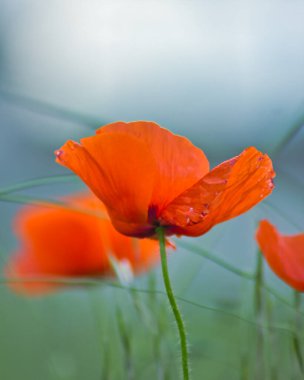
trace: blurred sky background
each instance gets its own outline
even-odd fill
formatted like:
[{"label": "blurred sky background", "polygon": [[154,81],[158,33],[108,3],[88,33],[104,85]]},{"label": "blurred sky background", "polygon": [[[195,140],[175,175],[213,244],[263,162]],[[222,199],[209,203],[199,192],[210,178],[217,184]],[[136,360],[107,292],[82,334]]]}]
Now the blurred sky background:
[{"label": "blurred sky background", "polygon": [[[172,131],[186,136],[206,152],[213,165],[240,153],[247,146],[254,145],[272,156],[277,173],[277,188],[269,200],[275,207],[264,204],[238,219],[217,227],[208,236],[197,239],[197,243],[216,251],[220,255],[246,269],[253,269],[255,254],[254,232],[257,221],[264,217],[269,218],[285,231],[294,233],[304,230],[303,174],[304,162],[304,132],[302,126],[304,118],[304,4],[302,0],[284,0],[268,1],[256,0],[202,1],[156,0],[150,1],[128,0],[118,1],[82,0],[0,0],[0,115],[1,119],[0,184],[4,187],[25,180],[68,172],[54,162],[53,151],[69,139],[77,140],[81,137],[92,134],[96,127],[112,121],[153,120]],[[197,270],[202,259],[177,253],[177,259],[172,261],[172,276],[178,289],[183,289],[190,280],[187,295],[214,300],[213,296],[237,298],[241,292],[239,279],[227,276],[224,281],[214,281],[214,276],[223,277],[224,271],[204,262],[204,273]],[[11,345],[11,355],[16,349],[14,343],[25,330],[35,328],[29,313],[27,322],[14,332],[22,317],[16,316],[24,306],[23,301],[2,289],[2,301],[6,308],[6,318],[2,332]],[[66,367],[76,365],[68,354],[54,349],[50,354],[51,362],[57,361],[57,375],[45,374],[43,364],[35,373],[25,361],[20,367],[26,374],[23,380],[60,379],[74,379],[73,375],[58,375],[58,362],[64,361]],[[16,244],[11,231],[11,218],[19,206],[0,202],[1,224],[0,237],[5,257]],[[53,196],[76,189],[74,184],[34,189],[29,194]],[[12,362],[6,361],[3,380],[20,380]],[[18,358],[23,357],[29,335],[16,353]],[[35,304],[36,318],[42,318],[43,312],[40,304]],[[79,302],[71,300],[71,310],[78,310]],[[7,346],[0,349],[6,358],[10,357]],[[291,139],[286,139],[291,131],[297,131]],[[64,308],[63,315],[69,315],[68,305]],[[45,307],[57,302],[55,297]],[[85,348],[91,344],[86,336]],[[285,138],[288,145],[280,145]],[[273,278],[278,287],[283,285]],[[82,324],[82,315],[76,324]],[[63,303],[59,296],[58,305]]]},{"label": "blurred sky background", "polygon": [[[216,164],[239,153],[245,146],[254,145],[271,155],[292,129],[302,124],[304,115],[304,63],[303,24],[304,6],[302,1],[150,1],[59,1],[1,0],[0,69],[0,105],[2,133],[1,161],[1,184],[6,185],[29,178],[67,172],[54,163],[52,153],[68,139],[77,139],[92,132],[97,126],[118,120],[153,120],[175,132],[185,135],[205,151],[212,163]],[[275,159],[276,168],[283,167],[287,173],[303,183],[304,134],[302,128]],[[76,115],[59,117],[34,102],[39,101],[67,110],[74,111]]]}]

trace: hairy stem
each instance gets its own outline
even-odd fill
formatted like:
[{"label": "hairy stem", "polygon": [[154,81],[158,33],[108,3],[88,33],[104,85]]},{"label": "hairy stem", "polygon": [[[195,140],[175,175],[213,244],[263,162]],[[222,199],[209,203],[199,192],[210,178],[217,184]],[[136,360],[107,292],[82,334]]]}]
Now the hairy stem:
[{"label": "hairy stem", "polygon": [[165,240],[164,228],[160,227],[156,230],[159,241],[160,247],[161,262],[163,278],[166,291],[171,308],[174,315],[179,334],[180,342],[181,353],[183,374],[183,380],[189,380],[188,350],[187,343],[186,332],[183,320],[177,304],[175,298],[171,285],[170,280],[167,263]]}]

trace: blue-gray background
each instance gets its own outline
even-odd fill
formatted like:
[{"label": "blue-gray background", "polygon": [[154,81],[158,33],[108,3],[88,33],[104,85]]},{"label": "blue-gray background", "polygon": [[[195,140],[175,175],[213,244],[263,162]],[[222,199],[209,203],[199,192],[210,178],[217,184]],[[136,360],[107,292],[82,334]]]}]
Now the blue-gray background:
[{"label": "blue-gray background", "polygon": [[[304,156],[304,133],[301,127],[304,115],[304,5],[302,1],[165,1],[37,0],[0,0],[0,113],[1,117],[0,182],[3,187],[28,179],[66,173],[65,169],[54,163],[52,152],[67,140],[91,134],[94,127],[118,120],[153,120],[175,132],[186,136],[205,151],[213,165],[239,153],[245,146],[254,145],[272,155],[277,173],[276,189],[268,202],[238,219],[217,227],[207,235],[194,242],[243,269],[253,271],[255,259],[254,231],[259,218],[268,217],[285,232],[295,233],[304,230],[303,174]],[[0,294],[1,303],[0,320],[0,376],[5,380],[76,379],[100,379],[100,349],[90,307],[91,292],[75,290],[38,300],[23,299],[12,294],[2,286]],[[202,304],[221,305],[223,309],[236,305],[240,315],[244,302],[250,295],[251,285],[200,257],[179,249],[171,256],[170,263],[174,286],[179,293]],[[194,379],[200,379],[203,369],[209,373],[207,379],[227,379],[227,368],[232,371],[229,379],[238,379],[238,362],[243,344],[230,342],[239,335],[230,327],[235,321],[189,306],[182,305],[189,328],[193,356],[198,358],[193,370]],[[11,217],[20,206],[1,201],[0,207],[1,223],[0,235],[3,263],[16,244],[11,231]],[[155,374],[147,363],[153,359],[138,348],[145,343],[145,327],[134,338],[134,361],[144,363],[135,378],[155,378]],[[39,196],[54,196],[77,188],[72,184],[34,189],[27,194]],[[112,342],[112,366],[120,366],[119,338],[113,338],[111,326],[103,331]],[[120,293],[109,289],[95,291],[102,300],[106,315],[115,307],[108,292]],[[268,272],[269,281],[288,295],[288,288]],[[133,307],[127,302],[123,308],[132,330]],[[120,371],[113,371],[111,379],[124,378]],[[143,294],[141,302],[149,309],[149,303]],[[163,314],[170,315],[164,305]],[[173,354],[177,347],[172,343]],[[157,287],[163,289],[160,280]]]}]

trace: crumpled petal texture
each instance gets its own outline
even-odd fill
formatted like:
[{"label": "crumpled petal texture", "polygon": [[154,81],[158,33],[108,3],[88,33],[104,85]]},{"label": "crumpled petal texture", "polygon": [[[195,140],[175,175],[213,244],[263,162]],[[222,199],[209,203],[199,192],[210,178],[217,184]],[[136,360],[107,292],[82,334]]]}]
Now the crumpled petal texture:
[{"label": "crumpled petal texture", "polygon": [[185,138],[173,134],[155,123],[146,121],[129,122],[118,122],[107,125],[99,129],[96,136],[81,139],[80,144],[70,141],[56,152],[57,162],[69,168],[79,175],[83,180],[105,204],[113,224],[117,230],[126,235],[138,237],[154,236],[157,226],[163,226],[168,236],[172,234],[194,236],[202,235],[215,225],[244,213],[271,193],[273,189],[272,179],[275,175],[270,158],[253,147],[247,148],[238,156],[226,161],[210,171],[208,161],[204,153]]},{"label": "crumpled petal texture", "polygon": [[[18,277],[85,277],[114,276],[109,259],[110,255],[119,260],[127,260],[136,274],[149,269],[159,261],[159,252],[157,242],[149,239],[136,239],[127,237],[117,232],[112,225],[103,204],[93,194],[79,194],[65,199],[66,207],[54,206],[50,207],[40,206],[35,207],[27,206],[18,213],[14,221],[16,234],[20,241],[20,247],[10,258],[6,268],[6,276],[11,278]],[[23,282],[13,285],[14,290],[29,294],[40,294],[54,290],[59,286],[54,283],[36,282]]]},{"label": "crumpled petal texture", "polygon": [[272,178],[274,177],[274,173],[271,160],[267,155],[263,154],[253,147],[244,150],[240,155],[221,164],[212,170],[197,183],[174,200],[164,211],[161,215],[162,222],[166,225],[175,225],[174,229],[175,233],[191,236],[199,236],[206,232],[216,224],[220,223],[235,217],[243,213],[251,208],[271,193],[273,186]]},{"label": "crumpled petal texture", "polygon": [[264,220],[260,222],[256,235],[256,238],[261,251],[269,265],[276,275],[293,288],[299,291],[304,291],[304,233],[289,236],[283,235],[267,220]]}]

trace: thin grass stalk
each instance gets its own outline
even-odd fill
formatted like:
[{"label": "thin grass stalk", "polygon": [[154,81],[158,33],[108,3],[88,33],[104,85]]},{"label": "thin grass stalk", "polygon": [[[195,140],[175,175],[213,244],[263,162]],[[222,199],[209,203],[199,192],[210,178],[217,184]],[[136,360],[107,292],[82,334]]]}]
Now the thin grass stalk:
[{"label": "thin grass stalk", "polygon": [[77,176],[74,174],[65,174],[63,175],[57,175],[37,178],[24,181],[16,183],[14,185],[3,187],[0,188],[0,195],[6,195],[15,192],[34,188],[35,187],[50,185],[50,184],[67,183],[78,180]]},{"label": "thin grass stalk", "polygon": [[155,273],[151,273],[149,280],[149,290],[151,290],[151,293],[149,297],[149,303],[151,311],[154,315],[155,320],[155,315],[159,315],[159,318],[156,319],[155,325],[155,329],[153,333],[153,353],[154,361],[156,364],[156,372],[158,380],[166,380],[166,361],[162,357],[162,340],[165,335],[166,329],[163,322],[164,314],[160,311],[162,310],[163,300],[160,304],[157,299],[155,291],[156,289],[156,280]]},{"label": "thin grass stalk", "polygon": [[256,321],[257,325],[258,323],[256,338],[256,379],[265,379],[264,353],[264,337],[263,330],[260,326],[263,320],[263,297],[262,293],[263,275],[263,258],[261,252],[257,251],[256,276],[254,292],[254,309]]},{"label": "thin grass stalk", "polygon": [[116,316],[117,321],[123,350],[124,358],[125,379],[128,380],[133,380],[135,379],[134,374],[134,370],[132,360],[132,356],[131,341],[129,332],[121,310],[117,307]]},{"label": "thin grass stalk", "polygon": [[251,273],[246,272],[234,266],[211,253],[193,244],[186,242],[179,241],[178,245],[185,249],[189,250],[189,251],[204,257],[218,265],[235,274],[245,278],[253,280],[255,279],[255,275]]},{"label": "thin grass stalk", "polygon": [[300,309],[301,305],[301,295],[296,289],[294,292],[294,302],[295,310],[299,311],[295,314],[294,323],[294,330],[295,330],[294,334],[292,338],[292,342],[293,348],[297,362],[298,363],[301,376],[302,380],[304,377],[304,369],[303,360],[300,341],[299,336],[299,332],[301,329],[301,322],[299,314]]},{"label": "thin grass stalk", "polygon": [[98,337],[99,347],[100,351],[100,355],[102,362],[100,380],[110,380],[110,344],[109,340],[105,336],[105,334],[102,334],[103,328],[101,321],[100,308],[100,300],[91,288],[88,293],[92,315],[94,321],[95,327]]},{"label": "thin grass stalk", "polygon": [[4,88],[0,88],[0,97],[6,101],[13,104],[36,113],[53,117],[53,118],[70,121],[87,127],[91,129],[96,129],[99,125],[106,124],[100,121],[100,118],[94,117],[90,115],[86,115],[78,112],[74,110],[70,110],[65,107],[60,106],[53,104],[40,100],[31,97],[31,96],[20,94]]},{"label": "thin grass stalk", "polygon": [[274,354],[273,347],[275,347],[275,338],[276,338],[274,329],[272,328],[273,316],[272,307],[272,303],[270,298],[267,294],[265,297],[265,310],[266,324],[267,328],[265,331],[265,359],[267,375],[267,379],[274,380],[278,380],[278,374],[277,367],[274,363],[274,358],[277,363],[277,355]]},{"label": "thin grass stalk", "polygon": [[[251,345],[246,344],[250,339],[250,332],[248,329],[248,325],[241,324],[240,327],[239,339],[240,341],[239,347],[240,369],[240,380],[250,380],[250,363]],[[250,311],[248,306],[248,293],[247,284],[243,279],[241,287],[242,291],[242,295],[240,304],[241,308],[241,314],[248,316]]]},{"label": "thin grass stalk", "polygon": [[[36,277],[16,278],[0,278],[0,284],[4,284],[33,283],[41,282],[51,284],[57,284],[68,287],[94,287],[103,285],[127,291],[134,291],[146,294],[151,294],[151,290],[147,289],[123,286],[117,283],[104,280],[88,278],[78,278],[74,279],[66,277],[48,277],[34,276]],[[192,301],[180,296],[175,296],[176,299],[189,305],[212,312],[219,313],[228,317],[233,318],[255,327],[259,327],[265,330],[267,326],[257,323],[256,321],[250,320],[244,317],[226,310]],[[296,332],[285,325],[273,325],[272,328],[279,331],[292,335]],[[167,293],[160,290],[156,290],[152,293],[163,296],[167,296]]]}]

